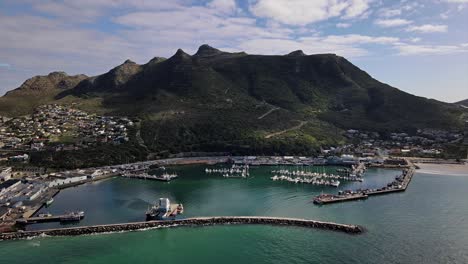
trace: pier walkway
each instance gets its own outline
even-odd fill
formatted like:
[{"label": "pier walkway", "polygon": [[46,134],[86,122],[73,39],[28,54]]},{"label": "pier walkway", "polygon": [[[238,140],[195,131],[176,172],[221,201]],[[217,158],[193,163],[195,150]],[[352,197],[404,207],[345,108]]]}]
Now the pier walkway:
[{"label": "pier walkway", "polygon": [[370,196],[380,195],[392,193],[397,192],[401,192],[405,191],[410,183],[415,172],[415,166],[410,162],[410,168],[404,171],[400,177],[400,181],[395,181],[391,183],[391,186],[383,187],[378,189],[374,189],[358,190],[340,195],[324,194],[317,196],[313,199],[313,203],[320,205],[333,203],[350,201],[355,200],[366,199]]},{"label": "pier walkway", "polygon": [[70,215],[65,214],[63,215],[59,215],[45,216],[41,216],[25,218],[20,218],[16,220],[16,223],[21,225],[25,225],[37,223],[50,222],[57,222],[69,216]]},{"label": "pier walkway", "polygon": [[73,236],[89,234],[114,232],[133,231],[152,228],[164,228],[184,226],[202,226],[225,225],[237,225],[241,224],[254,225],[296,226],[294,227],[315,228],[336,231],[351,234],[359,234],[364,231],[363,227],[356,225],[338,224],[338,223],[292,218],[253,216],[226,216],[222,217],[202,217],[173,220],[151,221],[116,224],[88,226],[30,231],[24,231],[0,234],[0,240],[5,240],[22,239],[40,236]]}]

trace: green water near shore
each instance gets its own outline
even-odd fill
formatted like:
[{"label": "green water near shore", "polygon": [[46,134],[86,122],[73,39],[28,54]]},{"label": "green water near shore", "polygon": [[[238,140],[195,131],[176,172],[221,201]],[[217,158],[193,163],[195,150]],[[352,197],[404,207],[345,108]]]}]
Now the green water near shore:
[{"label": "green water near shore", "polygon": [[[185,217],[217,215],[262,215],[296,217],[364,225],[368,231],[361,235],[350,235],[327,231],[290,227],[252,226],[228,226],[164,229],[114,234],[106,234],[75,237],[39,238],[31,240],[0,242],[0,258],[3,263],[163,263],[326,263],[468,263],[468,205],[467,201],[468,177],[457,177],[416,174],[406,192],[370,198],[366,200],[323,206],[314,206],[310,201],[313,196],[322,192],[337,192],[335,188],[269,181],[271,167],[253,168],[250,179],[227,179],[214,175],[205,175],[201,166],[177,167],[180,178],[170,183],[117,178],[64,190],[57,196],[54,203],[47,211],[58,213],[68,210],[81,209],[86,211],[86,217],[79,225],[140,221],[144,219],[144,212],[149,204],[159,197],[168,197],[185,205]],[[392,180],[398,171],[373,169],[368,172],[364,183],[343,183],[339,189],[380,186]],[[55,223],[31,226],[35,229],[61,226]]]}]

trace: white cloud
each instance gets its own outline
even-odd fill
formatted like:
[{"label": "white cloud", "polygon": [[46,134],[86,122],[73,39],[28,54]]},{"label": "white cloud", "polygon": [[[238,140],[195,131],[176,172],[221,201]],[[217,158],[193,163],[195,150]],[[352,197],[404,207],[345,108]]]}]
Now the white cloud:
[{"label": "white cloud", "polygon": [[258,17],[271,19],[285,24],[296,25],[305,25],[330,18],[340,16],[345,19],[355,18],[365,14],[369,7],[369,0],[351,0],[347,1],[343,0],[316,0],[312,1],[308,0],[259,0],[250,5],[250,10],[254,15]]},{"label": "white cloud", "polygon": [[324,41],[328,43],[343,44],[386,44],[397,43],[399,40],[399,38],[393,37],[375,37],[363,35],[351,34],[349,35],[331,35],[323,38]]},{"label": "white cloud", "polygon": [[407,31],[412,32],[429,33],[432,33],[447,32],[448,28],[448,26],[446,25],[440,25],[424,24],[426,25],[416,26],[412,26],[408,28],[407,27]]},{"label": "white cloud", "polygon": [[395,19],[379,19],[375,21],[375,24],[381,27],[396,27],[411,24],[412,22],[412,21],[404,19],[397,18]]},{"label": "white cloud", "polygon": [[244,41],[239,44],[239,48],[250,53],[271,54],[285,54],[295,50],[302,49],[306,54],[329,53],[333,53],[347,57],[357,57],[369,55],[369,51],[363,46],[372,44],[377,45],[381,45],[394,44],[398,43],[399,39],[391,37],[374,37],[362,35],[351,34],[349,35],[337,35],[321,36],[305,37],[294,40],[290,39],[275,39],[257,38]]},{"label": "white cloud", "polygon": [[337,23],[336,26],[338,28],[348,28],[352,25],[349,23]]},{"label": "white cloud", "polygon": [[369,6],[369,1],[367,0],[350,0],[348,1],[349,5],[348,7],[345,11],[345,15],[344,18],[354,18],[363,15],[368,10]]},{"label": "white cloud", "polygon": [[460,3],[458,4],[463,3],[468,3],[468,0],[443,0],[444,2],[453,3]]},{"label": "white cloud", "polygon": [[400,9],[392,9],[384,8],[379,11],[380,15],[384,17],[391,17],[398,16],[402,14],[402,10]]},{"label": "white cloud", "polygon": [[32,8],[40,12],[57,17],[64,18],[68,22],[76,21],[77,22],[94,22],[99,17],[105,15],[110,11],[115,9],[122,10],[130,8],[140,10],[171,10],[183,7],[179,0],[169,1],[158,1],[136,0],[132,1],[118,0],[79,0],[81,1],[69,0],[58,1],[50,0],[45,0],[41,1],[31,1]]},{"label": "white cloud", "polygon": [[463,45],[416,45],[400,43],[395,45],[395,49],[397,49],[400,55],[443,55],[459,53],[468,53],[468,47],[464,47]]},{"label": "white cloud", "polygon": [[351,57],[363,56],[369,53],[366,49],[349,45],[345,45],[334,43],[328,43],[325,39],[317,37],[311,37],[298,40],[282,39],[266,39],[264,38],[247,40],[239,44],[239,48],[253,54],[286,54],[294,50],[302,50],[307,54],[334,53],[342,56]]},{"label": "white cloud", "polygon": [[208,5],[209,7],[217,10],[223,13],[231,13],[236,11],[236,4],[235,0],[212,0]]}]

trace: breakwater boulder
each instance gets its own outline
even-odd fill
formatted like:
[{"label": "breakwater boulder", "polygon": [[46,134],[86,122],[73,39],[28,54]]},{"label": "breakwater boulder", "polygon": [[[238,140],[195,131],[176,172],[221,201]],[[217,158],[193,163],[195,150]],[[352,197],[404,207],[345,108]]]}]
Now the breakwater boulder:
[{"label": "breakwater boulder", "polygon": [[190,226],[194,227],[199,226],[226,225],[237,225],[241,224],[256,225],[273,225],[323,229],[342,232],[352,234],[358,234],[363,232],[364,230],[361,226],[341,224],[330,222],[291,218],[269,217],[243,216],[233,216],[231,217],[207,217],[191,218],[176,220],[152,221],[102,225],[87,226],[68,228],[49,229],[33,231],[26,231],[0,234],[0,240],[6,240],[21,239],[42,236],[75,236],[88,234],[105,233],[132,231],[155,228],[164,228],[186,226]]}]

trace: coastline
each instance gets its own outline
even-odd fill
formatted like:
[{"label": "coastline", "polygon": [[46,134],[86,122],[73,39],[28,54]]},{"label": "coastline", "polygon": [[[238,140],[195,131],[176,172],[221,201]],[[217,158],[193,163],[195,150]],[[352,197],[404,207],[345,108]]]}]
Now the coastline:
[{"label": "coastline", "polygon": [[442,164],[422,163],[418,163],[416,164],[420,169],[417,170],[418,173],[445,176],[447,176],[468,177],[468,164]]}]

